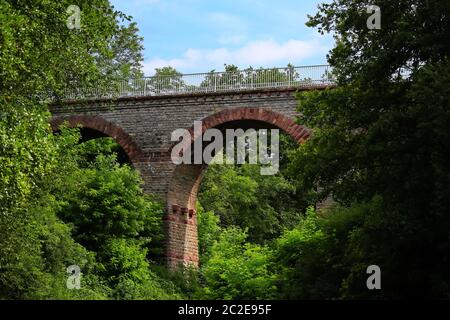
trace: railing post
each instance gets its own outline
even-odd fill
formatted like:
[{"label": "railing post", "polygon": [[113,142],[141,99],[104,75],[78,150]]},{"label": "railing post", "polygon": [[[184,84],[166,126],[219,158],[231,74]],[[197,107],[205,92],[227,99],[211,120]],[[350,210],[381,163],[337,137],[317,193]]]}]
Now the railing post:
[{"label": "railing post", "polygon": [[290,69],[287,70],[288,80],[288,87],[292,86],[291,85],[291,73]]}]

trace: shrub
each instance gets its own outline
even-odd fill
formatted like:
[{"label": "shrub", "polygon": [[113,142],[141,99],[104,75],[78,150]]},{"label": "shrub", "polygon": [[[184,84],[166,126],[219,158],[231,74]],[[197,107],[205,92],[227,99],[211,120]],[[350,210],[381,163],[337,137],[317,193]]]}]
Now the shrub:
[{"label": "shrub", "polygon": [[204,287],[199,294],[200,297],[210,299],[269,299],[274,297],[275,293],[275,289],[274,277],[270,271],[270,262],[271,252],[267,247],[246,243],[247,233],[236,227],[230,227],[223,230],[218,241],[215,242],[211,250],[211,257],[203,267],[202,271]]}]

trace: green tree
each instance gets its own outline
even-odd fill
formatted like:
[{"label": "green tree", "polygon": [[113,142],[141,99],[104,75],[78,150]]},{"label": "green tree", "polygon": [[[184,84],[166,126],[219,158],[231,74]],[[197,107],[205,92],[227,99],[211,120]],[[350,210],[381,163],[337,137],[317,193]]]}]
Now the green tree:
[{"label": "green tree", "polygon": [[71,223],[74,227],[73,233],[76,240],[89,250],[97,250],[113,238],[141,239],[143,243],[149,243],[152,238],[161,241],[163,237],[161,221],[163,213],[162,206],[158,203],[145,198],[141,186],[142,182],[138,173],[126,165],[120,167],[114,156],[107,156],[99,155],[91,167],[79,170],[64,180],[71,182],[62,195],[63,204],[57,214],[66,222]]},{"label": "green tree", "polygon": [[[353,228],[360,226],[364,216],[368,212],[363,212],[357,208],[346,210],[342,208],[334,208],[324,215],[318,215],[314,210],[310,208],[303,219],[295,228],[286,231],[274,243],[274,255],[275,267],[279,274],[277,283],[279,297],[283,299],[337,299],[342,297],[344,279],[349,276],[351,267],[355,265],[356,261],[349,259],[349,234]],[[358,278],[365,277],[365,269]],[[362,281],[363,286],[366,281]]]},{"label": "green tree", "polygon": [[295,70],[293,64],[288,64],[287,68],[281,69],[277,68],[267,69],[261,68],[255,69],[251,66],[243,70],[239,70],[238,66],[231,64],[229,65],[225,64],[225,72],[218,73],[214,70],[210,71],[200,85],[200,87],[209,90],[223,90],[229,88],[233,88],[240,89],[271,86],[276,87],[290,82],[293,86],[300,81],[299,74]]},{"label": "green tree", "polygon": [[159,68],[155,68],[155,73],[153,77],[149,79],[147,85],[155,94],[159,94],[167,92],[176,91],[182,91],[186,86],[181,73],[171,66]]},{"label": "green tree", "polygon": [[[69,30],[66,25],[68,1],[0,1],[0,20],[2,24],[0,31],[0,190],[0,295],[4,298],[20,298],[37,296],[46,298],[50,295],[48,290],[54,281],[64,279],[67,275],[61,266],[74,260],[81,260],[87,253],[70,239],[69,231],[54,215],[54,204],[49,195],[52,188],[52,174],[65,164],[58,162],[58,144],[49,129],[47,103],[49,99],[63,96],[68,89],[86,87],[108,83],[110,79],[105,79],[97,62],[100,57],[112,57],[109,44],[119,28],[118,20],[125,16],[118,12],[114,11],[108,1],[100,0],[77,2],[83,12],[81,30]],[[57,246],[58,241],[66,246],[66,250],[60,250],[57,256],[49,256],[46,248]],[[54,270],[60,270],[55,276]],[[43,219],[44,211],[47,219]]]},{"label": "green tree", "polygon": [[138,35],[139,30],[137,26],[136,22],[132,22],[127,25],[120,25],[111,40],[109,45],[112,56],[97,62],[101,67],[105,78],[120,80],[128,80],[131,78],[139,78],[143,76],[142,68],[143,56],[142,52],[144,48],[142,43],[143,38]]},{"label": "green tree", "polygon": [[[291,174],[296,177],[300,188],[307,190],[320,185],[315,201],[331,193],[336,201],[348,206],[356,202],[368,203],[378,196],[382,198],[383,210],[376,210],[371,229],[359,228],[348,234],[361,240],[360,244],[354,243],[354,252],[373,258],[371,263],[382,266],[384,283],[383,294],[387,297],[447,297],[450,278],[448,259],[450,244],[448,233],[450,226],[449,208],[450,168],[448,138],[450,134],[449,125],[449,54],[450,50],[448,17],[450,12],[450,3],[440,1],[376,1],[382,12],[382,25],[380,30],[367,29],[366,2],[351,0],[336,0],[328,4],[322,4],[317,14],[310,18],[309,25],[318,27],[320,32],[332,32],[337,42],[328,59],[333,68],[338,88],[299,94],[299,122],[314,130],[312,138],[300,148],[293,164]],[[357,284],[359,280],[348,280],[346,297],[358,296]],[[385,221],[395,221],[389,228],[385,228]],[[381,240],[376,232],[384,236]]]},{"label": "green tree", "polygon": [[[60,217],[71,226],[70,231],[76,241],[90,250],[90,254],[95,257],[87,269],[83,264],[83,277],[82,288],[86,286],[86,280],[95,294],[104,292],[91,278],[102,282],[107,289],[104,298],[125,299],[169,299],[180,298],[179,289],[168,280],[165,280],[150,269],[154,261],[148,260],[160,257],[163,249],[162,214],[162,207],[158,202],[143,195],[141,187],[142,181],[137,173],[126,164],[120,166],[116,160],[118,144],[104,138],[91,140],[80,144],[80,129],[69,129],[62,127],[58,139],[60,165],[52,178],[53,194],[56,201],[52,212],[57,212]],[[67,294],[62,288],[53,294],[63,297]]]},{"label": "green tree", "polygon": [[245,86],[245,75],[241,72],[237,66],[233,65],[225,65],[225,73],[218,73],[214,70],[210,71],[206,76],[204,81],[200,85],[201,88],[207,88],[208,90],[225,89],[231,87],[239,88],[240,87]]},{"label": "green tree", "polygon": [[295,226],[301,215],[302,210],[297,208],[296,191],[293,185],[281,175],[267,176],[260,176],[260,165],[244,164],[239,166],[227,165],[216,165],[212,164],[208,169],[203,179],[199,195],[199,200],[203,207],[219,216],[223,226],[230,226],[234,225],[248,230],[249,240],[254,242],[261,243],[269,241],[280,234],[284,228]]}]

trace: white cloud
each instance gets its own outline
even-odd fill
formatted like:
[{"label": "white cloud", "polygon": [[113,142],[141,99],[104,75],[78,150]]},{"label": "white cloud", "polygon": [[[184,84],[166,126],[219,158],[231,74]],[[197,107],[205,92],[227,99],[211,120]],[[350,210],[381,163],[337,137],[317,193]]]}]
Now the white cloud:
[{"label": "white cloud", "polygon": [[323,42],[316,39],[305,41],[292,39],[282,43],[270,40],[264,41],[256,41],[248,43],[240,48],[232,49],[225,48],[209,49],[188,49],[181,57],[170,59],[153,58],[144,62],[144,71],[146,75],[154,74],[154,69],[169,65],[183,72],[206,72],[212,69],[222,70],[224,64],[234,64],[240,67],[246,67],[250,66],[257,67],[268,67],[283,66],[290,62],[294,64],[300,64],[303,59],[309,58],[315,55],[323,57],[329,48]]}]

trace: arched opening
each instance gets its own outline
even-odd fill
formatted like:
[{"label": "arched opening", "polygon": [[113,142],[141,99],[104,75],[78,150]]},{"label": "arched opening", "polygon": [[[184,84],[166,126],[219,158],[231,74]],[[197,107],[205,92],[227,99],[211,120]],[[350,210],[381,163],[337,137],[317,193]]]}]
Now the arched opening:
[{"label": "arched opening", "polygon": [[65,123],[71,128],[80,127],[80,132],[81,136],[80,143],[90,141],[94,139],[109,138],[113,139],[120,147],[114,147],[114,151],[117,155],[119,163],[127,163],[132,164],[142,153],[139,147],[127,133],[121,128],[99,117],[81,116],[70,116],[68,117],[54,117],[50,122],[53,132],[58,132],[61,125]]},{"label": "arched opening", "polygon": [[[167,201],[168,255],[169,265],[173,266],[180,263],[198,265],[197,227],[196,206],[197,196],[207,164],[181,164],[176,166],[170,184],[167,196]],[[240,108],[223,111],[203,119],[202,124],[202,133],[209,129],[215,128],[223,132],[227,129],[280,129],[298,143],[303,143],[310,135],[310,131],[306,128],[295,123],[293,119],[267,109],[251,108]],[[193,137],[194,128],[190,128],[191,137]]]},{"label": "arched opening", "polygon": [[104,155],[115,155],[118,163],[121,165],[127,164],[128,165],[132,165],[132,163],[128,156],[126,152],[116,140],[109,136],[93,129],[81,127],[79,130],[80,132],[80,138],[79,143],[84,145],[84,157],[88,163],[94,162],[96,157],[101,154]]},{"label": "arched opening", "polygon": [[[294,120],[274,111],[257,108],[238,108],[223,111],[203,119],[202,133],[209,129],[216,128],[223,132],[227,129],[241,129],[246,130],[251,128],[256,129],[280,129],[300,144],[310,137],[310,130],[303,126],[296,124]],[[196,195],[201,182],[202,175],[207,166],[204,164],[200,165],[196,164],[181,164],[176,167],[174,172],[167,197],[167,201],[169,208],[173,203],[183,207],[194,209],[195,205]],[[193,127],[188,130],[193,134]]]}]

